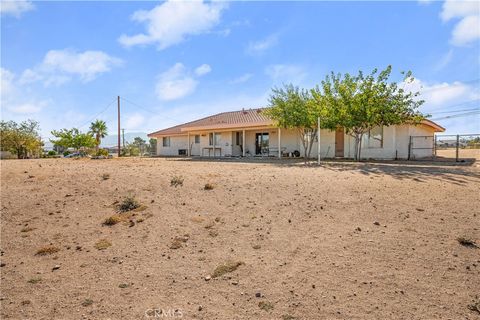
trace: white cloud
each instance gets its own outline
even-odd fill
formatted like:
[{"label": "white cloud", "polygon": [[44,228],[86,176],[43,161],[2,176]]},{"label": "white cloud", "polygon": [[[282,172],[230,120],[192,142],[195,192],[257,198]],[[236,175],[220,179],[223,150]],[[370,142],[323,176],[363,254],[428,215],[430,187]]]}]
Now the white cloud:
[{"label": "white cloud", "polygon": [[462,103],[480,98],[480,92],[473,86],[457,81],[450,83],[445,82],[432,84],[429,84],[418,79],[415,79],[414,81],[405,85],[405,90],[421,93],[420,99],[425,100],[425,108],[436,108],[451,105],[457,103]]},{"label": "white cloud", "polygon": [[258,41],[249,43],[248,48],[247,46],[246,52],[251,55],[256,55],[264,53],[267,50],[276,45],[277,45],[278,41],[278,34],[272,34],[265,39]]},{"label": "white cloud", "polygon": [[47,102],[46,101],[42,101],[37,103],[33,102],[30,102],[17,105],[12,105],[8,106],[8,110],[11,112],[19,114],[28,114],[37,113],[41,111],[47,104]]},{"label": "white cloud", "polygon": [[17,0],[13,1],[1,1],[0,8],[1,15],[2,14],[7,15],[11,15],[17,18],[19,18],[23,13],[34,9],[34,5],[31,1],[21,0]]},{"label": "white cloud", "polygon": [[145,121],[145,117],[139,113],[135,113],[135,114],[128,115],[126,118],[125,125],[128,131],[129,130],[133,130],[142,129],[141,127],[144,123]]},{"label": "white cloud", "polygon": [[434,66],[434,70],[437,71],[441,70],[447,66],[451,61],[453,57],[453,49],[450,49],[447,53],[443,55],[436,65]]},{"label": "white cloud", "polygon": [[196,68],[195,70],[195,74],[198,76],[202,76],[211,72],[211,68],[210,65],[206,64],[202,64],[202,65]]},{"label": "white cloud", "polygon": [[303,67],[295,65],[279,64],[274,65],[266,66],[265,72],[274,82],[279,83],[279,82],[288,83],[298,84],[303,81],[307,74]]},{"label": "white cloud", "polygon": [[47,52],[41,64],[32,69],[27,69],[23,72],[19,81],[22,85],[38,81],[43,81],[46,86],[55,85],[60,85],[71,80],[72,76],[77,76],[83,82],[88,82],[93,80],[101,74],[110,71],[114,67],[121,65],[123,62],[122,60],[111,56],[101,51],[92,51],[78,52],[68,49],[62,50],[51,50]]},{"label": "white cloud", "polygon": [[452,32],[452,44],[457,45],[455,46],[460,46],[471,43],[480,38],[480,15],[475,16],[471,15],[473,16],[468,16],[464,18],[457,24]]},{"label": "white cloud", "polygon": [[476,1],[448,0],[444,2],[440,16],[443,21],[446,22],[452,19],[460,19],[460,21],[456,24],[452,33],[451,41],[452,45],[461,46],[469,44],[480,38],[480,2]]},{"label": "white cloud", "polygon": [[130,36],[124,34],[120,36],[119,41],[122,45],[129,47],[137,45],[145,45],[156,44],[158,49],[161,50],[184,41],[188,36],[201,34],[208,32],[219,23],[222,11],[226,8],[226,4],[221,2],[215,2],[205,3],[201,1],[166,1],[149,11],[145,10],[136,11],[131,18],[135,22],[146,24],[146,32]]},{"label": "white cloud", "polygon": [[185,67],[182,63],[177,63],[172,67],[158,76],[158,81],[156,87],[156,93],[159,99],[164,100],[175,100],[184,97],[193,93],[197,87],[198,81],[193,78]]},{"label": "white cloud", "polygon": [[254,75],[250,73],[246,73],[236,78],[231,80],[229,83],[232,84],[238,84],[247,82],[247,81]]},{"label": "white cloud", "polygon": [[0,68],[0,91],[1,99],[2,101],[8,98],[15,91],[15,87],[13,83],[15,76],[12,72],[6,69],[2,68]]}]

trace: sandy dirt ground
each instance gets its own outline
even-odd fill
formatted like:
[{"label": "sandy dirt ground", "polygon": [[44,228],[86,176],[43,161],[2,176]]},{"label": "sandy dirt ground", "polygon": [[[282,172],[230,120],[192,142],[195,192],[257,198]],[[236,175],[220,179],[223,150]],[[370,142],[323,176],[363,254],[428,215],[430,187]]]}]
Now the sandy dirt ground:
[{"label": "sandy dirt ground", "polygon": [[[476,165],[434,165],[427,163],[367,163],[329,162],[317,167],[288,162],[189,161],[170,159],[120,159],[102,160],[45,159],[1,161],[1,319],[153,319],[157,318],[216,319],[480,319],[480,313],[470,309],[480,297],[480,249],[462,246],[456,238],[465,237],[480,243],[480,167]],[[116,201],[121,201],[131,194],[144,206],[134,211],[118,214],[123,221],[112,226],[102,225],[106,218],[116,214]],[[170,186],[173,176],[183,176],[183,186]],[[208,182],[214,186],[212,190],[203,189]]]}]

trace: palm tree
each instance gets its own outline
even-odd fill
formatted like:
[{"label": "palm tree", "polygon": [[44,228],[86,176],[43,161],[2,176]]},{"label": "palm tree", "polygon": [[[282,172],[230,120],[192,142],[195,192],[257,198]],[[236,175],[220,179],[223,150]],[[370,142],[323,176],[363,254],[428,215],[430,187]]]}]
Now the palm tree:
[{"label": "palm tree", "polygon": [[90,126],[90,133],[94,135],[97,143],[96,144],[96,150],[98,153],[98,149],[102,138],[104,138],[107,134],[107,127],[105,121],[101,120],[95,120],[95,122],[92,122]]}]

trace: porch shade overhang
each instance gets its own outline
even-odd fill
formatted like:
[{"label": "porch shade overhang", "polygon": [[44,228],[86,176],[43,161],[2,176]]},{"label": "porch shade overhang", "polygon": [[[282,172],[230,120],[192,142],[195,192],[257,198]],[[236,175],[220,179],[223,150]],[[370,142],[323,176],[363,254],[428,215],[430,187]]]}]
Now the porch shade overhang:
[{"label": "porch shade overhang", "polygon": [[421,121],[421,124],[429,126],[433,128],[434,130],[434,132],[444,132],[445,130],[445,128],[430,120],[426,119],[425,119]]}]

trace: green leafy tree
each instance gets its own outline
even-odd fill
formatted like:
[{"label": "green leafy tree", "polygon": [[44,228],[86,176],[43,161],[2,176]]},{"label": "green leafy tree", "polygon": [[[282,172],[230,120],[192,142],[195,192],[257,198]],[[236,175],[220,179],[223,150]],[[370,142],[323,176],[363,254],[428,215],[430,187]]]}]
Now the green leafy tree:
[{"label": "green leafy tree", "polygon": [[96,142],[96,151],[98,152],[99,145],[101,144],[101,139],[102,139],[108,134],[106,122],[102,120],[95,120],[97,121],[92,122],[90,126],[90,133],[94,135]]},{"label": "green leafy tree", "polygon": [[16,154],[18,159],[27,158],[30,154],[34,154],[38,155],[40,149],[43,145],[39,132],[40,128],[37,121],[29,119],[20,123],[17,123],[13,121],[0,121],[0,145],[2,151],[8,151],[14,154]]},{"label": "green leafy tree", "polygon": [[290,84],[286,85],[282,88],[274,88],[270,97],[269,106],[264,112],[268,116],[274,120],[277,126],[284,128],[295,129],[300,137],[304,150],[304,154],[305,160],[310,157],[311,150],[317,133],[317,120],[319,115],[320,109],[318,105],[312,102],[312,97],[309,90],[301,89]]},{"label": "green leafy tree", "polygon": [[[355,139],[355,160],[361,159],[362,137],[375,127],[397,125],[408,123],[418,123],[427,116],[417,110],[425,101],[418,99],[419,93],[406,91],[395,82],[389,82],[392,68],[389,66],[379,73],[376,68],[369,74],[365,76],[361,71],[355,77],[347,73],[344,75],[331,73],[324,81],[311,92],[314,103],[320,110],[320,116],[322,120],[322,126],[334,130],[338,127],[344,127],[346,133]],[[404,73],[404,84],[414,81],[411,72]]]},{"label": "green leafy tree", "polygon": [[51,139],[50,141],[55,145],[60,146],[66,148],[73,148],[77,151],[95,147],[98,143],[91,133],[82,133],[78,128],[73,128],[71,129],[62,129],[58,131],[55,130],[50,133],[57,139]]}]

